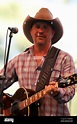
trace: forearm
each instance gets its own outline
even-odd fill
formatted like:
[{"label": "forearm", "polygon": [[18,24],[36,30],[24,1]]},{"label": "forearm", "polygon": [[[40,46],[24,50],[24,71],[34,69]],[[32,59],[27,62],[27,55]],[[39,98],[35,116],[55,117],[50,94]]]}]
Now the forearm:
[{"label": "forearm", "polygon": [[[7,89],[8,87],[12,85],[12,84],[18,80],[18,78],[16,74],[16,72],[14,68],[11,68],[9,72],[8,68],[7,67],[7,71],[6,76],[3,80],[0,80],[0,91],[3,90]],[[0,75],[2,75],[4,71],[2,68]]]},{"label": "forearm", "polygon": [[68,88],[58,88],[58,92],[60,92],[56,95],[52,97],[60,103],[65,103],[71,100],[75,94],[75,86],[73,85],[71,86],[66,87]]}]

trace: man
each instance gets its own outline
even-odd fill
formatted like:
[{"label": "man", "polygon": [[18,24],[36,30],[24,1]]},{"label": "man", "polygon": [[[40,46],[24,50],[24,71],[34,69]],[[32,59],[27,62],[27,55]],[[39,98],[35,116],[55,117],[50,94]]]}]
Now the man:
[{"label": "man", "polygon": [[[59,41],[63,34],[63,27],[59,19],[57,18],[54,19],[52,13],[46,8],[41,8],[36,14],[34,17],[34,18],[28,15],[24,21],[23,26],[23,30],[25,35],[30,42],[34,44],[25,51],[18,55],[8,62],[6,73],[6,77],[4,85],[4,89],[8,88],[8,87],[16,81],[20,82],[19,83],[19,86],[24,88],[27,89],[31,89],[35,91],[36,91],[36,87],[38,79],[40,73],[47,54],[50,48],[54,44]],[[72,56],[67,53],[61,50],[60,51],[57,58],[55,63],[54,70],[51,75],[48,86],[45,86],[45,95],[42,99],[41,105],[39,107],[38,116],[69,116],[70,114],[67,106],[67,102],[71,100],[73,97],[75,93],[75,89],[74,85],[63,88],[58,87],[57,77],[67,77],[72,74],[75,73],[75,66]],[[3,73],[3,68],[0,72],[2,75]]]}]

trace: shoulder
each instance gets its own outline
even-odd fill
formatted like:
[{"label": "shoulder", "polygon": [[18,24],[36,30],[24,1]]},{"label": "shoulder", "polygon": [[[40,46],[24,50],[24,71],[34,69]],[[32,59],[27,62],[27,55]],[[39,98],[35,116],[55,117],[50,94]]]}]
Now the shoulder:
[{"label": "shoulder", "polygon": [[71,57],[73,56],[69,53],[61,49],[60,50],[60,54],[64,56],[67,56]]},{"label": "shoulder", "polygon": [[31,54],[33,50],[33,46],[31,46],[29,47],[24,50],[19,54],[15,57],[17,57],[30,54],[30,52]]},{"label": "shoulder", "polygon": [[61,50],[60,49],[59,55],[59,59],[61,59],[63,61],[69,61],[74,62],[74,60],[73,56],[69,53],[65,51]]},{"label": "shoulder", "polygon": [[59,56],[63,57],[67,56],[72,58],[72,55],[69,53],[57,47],[54,47],[54,48],[59,50]]}]

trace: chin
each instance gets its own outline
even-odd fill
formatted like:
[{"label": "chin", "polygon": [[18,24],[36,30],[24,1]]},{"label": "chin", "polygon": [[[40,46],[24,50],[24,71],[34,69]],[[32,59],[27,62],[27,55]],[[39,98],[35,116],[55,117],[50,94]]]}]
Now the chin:
[{"label": "chin", "polygon": [[40,45],[43,45],[47,42],[44,41],[42,41],[37,43]]}]

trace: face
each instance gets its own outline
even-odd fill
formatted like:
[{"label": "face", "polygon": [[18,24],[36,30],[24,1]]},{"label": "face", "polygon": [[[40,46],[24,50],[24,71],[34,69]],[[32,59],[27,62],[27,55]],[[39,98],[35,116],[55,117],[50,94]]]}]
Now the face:
[{"label": "face", "polygon": [[36,22],[32,27],[30,31],[30,33],[34,42],[34,44],[42,44],[40,45],[44,44],[48,45],[46,44],[51,44],[51,40],[54,34],[54,32],[51,26],[49,26],[51,25],[45,22]]}]

